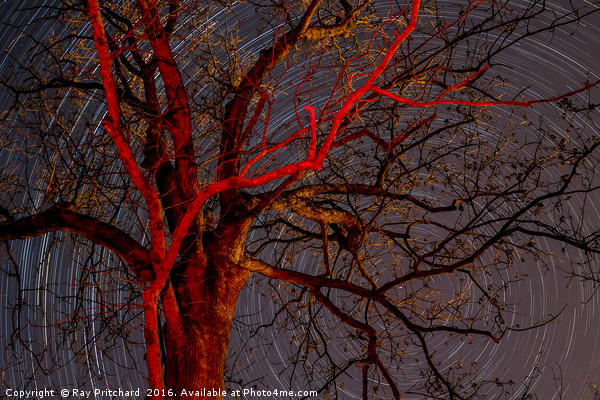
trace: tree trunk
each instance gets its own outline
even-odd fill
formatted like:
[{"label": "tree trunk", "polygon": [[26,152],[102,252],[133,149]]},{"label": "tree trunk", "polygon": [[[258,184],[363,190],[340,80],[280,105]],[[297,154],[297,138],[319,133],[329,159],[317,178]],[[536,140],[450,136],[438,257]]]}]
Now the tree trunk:
[{"label": "tree trunk", "polygon": [[188,263],[181,275],[173,274],[174,292],[177,299],[179,318],[171,318],[167,314],[164,334],[166,358],[165,363],[165,386],[176,394],[178,399],[222,399],[226,358],[233,316],[239,294],[249,276],[248,272],[229,263],[209,258],[208,262],[200,262]]}]

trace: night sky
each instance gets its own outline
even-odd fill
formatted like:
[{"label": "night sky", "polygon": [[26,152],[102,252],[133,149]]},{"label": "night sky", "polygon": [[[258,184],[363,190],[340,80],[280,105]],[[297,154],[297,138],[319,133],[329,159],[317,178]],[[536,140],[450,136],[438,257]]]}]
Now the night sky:
[{"label": "night sky", "polygon": [[[518,307],[512,318],[515,324],[526,326],[545,320],[563,310],[554,322],[526,332],[509,332],[498,345],[481,337],[469,342],[433,343],[439,360],[460,358],[477,363],[477,380],[514,379],[515,400],[527,385],[542,399],[594,399],[588,383],[600,380],[600,328],[598,303],[600,296],[591,284],[571,278],[559,267],[580,256],[577,251],[568,251],[553,265],[526,263],[517,267],[529,277],[511,286],[506,296]],[[3,271],[0,275],[0,348],[1,387],[14,389],[79,387],[84,388],[145,388],[140,332],[134,330],[131,335],[137,346],[117,344],[110,354],[104,354],[93,342],[85,348],[90,355],[85,368],[73,361],[46,377],[43,370],[54,366],[36,364],[25,349],[16,350],[20,358],[17,362],[10,346],[14,319],[13,310],[18,292],[27,304],[34,304],[21,319],[25,334],[37,344],[29,347],[34,352],[47,345],[60,360],[74,360],[69,348],[73,344],[59,336],[57,328],[46,326],[53,316],[70,314],[70,304],[62,299],[76,290],[71,284],[84,272],[79,266],[84,262],[69,245],[59,246],[49,236],[12,243],[12,255],[23,270],[19,279],[10,274],[10,262],[3,253]],[[517,91],[522,89],[534,99],[578,88],[588,79],[594,81],[600,78],[600,13],[577,26],[559,30],[551,41],[547,36],[536,37],[519,44],[500,56],[506,74]],[[289,382],[276,372],[287,362],[284,354],[289,344],[288,337],[264,330],[261,338],[246,338],[245,327],[250,324],[269,324],[276,307],[256,290],[265,282],[252,277],[239,302],[230,345],[231,352],[240,368],[231,376],[234,381],[252,382],[258,376],[266,376],[257,386],[289,389]],[[0,73],[22,56],[28,44],[26,36],[18,39],[18,30],[3,25],[0,29],[0,47],[11,56],[0,55]],[[0,152],[0,164],[4,168],[17,168],[28,177],[31,186],[40,175],[35,160],[27,161],[2,148]],[[5,1],[0,4],[0,16],[4,22],[24,26],[32,17],[32,12],[14,13],[21,3],[43,5],[42,1]],[[587,207],[583,218],[591,231],[600,229],[600,212],[590,213],[593,207]],[[341,391],[343,398],[360,398],[360,386],[349,381]],[[408,386],[418,378],[407,364],[399,383]],[[253,8],[237,3],[239,17],[251,22]],[[278,110],[272,117],[283,122],[293,114],[292,106]],[[52,21],[34,26],[40,36],[52,29]],[[115,303],[130,301],[124,294],[113,294]],[[551,0],[548,6],[558,9],[566,2]],[[574,209],[581,208],[581,199],[574,197],[571,204]],[[216,14],[212,23],[225,24],[223,15]],[[0,109],[5,109],[8,100],[0,98]],[[595,193],[588,201],[597,204],[599,199]],[[260,47],[259,38],[248,44]],[[103,254],[100,261],[110,261],[110,256]],[[551,252],[553,243],[542,242]],[[596,113],[595,124],[600,124],[600,114]],[[600,135],[595,126],[586,128]],[[246,348],[254,348],[252,354],[245,352]],[[252,25],[248,23],[244,28],[250,30]],[[43,286],[47,291],[33,289]],[[306,259],[308,269],[312,260]],[[286,77],[293,82],[294,75]],[[544,113],[542,107],[535,112]]]}]

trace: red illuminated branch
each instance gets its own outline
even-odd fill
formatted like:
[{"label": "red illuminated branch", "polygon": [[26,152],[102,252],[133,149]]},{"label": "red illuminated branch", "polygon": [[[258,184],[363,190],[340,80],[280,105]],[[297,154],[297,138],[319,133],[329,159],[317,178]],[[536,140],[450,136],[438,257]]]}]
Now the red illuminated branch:
[{"label": "red illuminated branch", "polygon": [[[260,98],[258,101],[253,114],[247,126],[241,136],[241,138],[236,149],[236,152],[241,152],[246,140],[256,125],[262,112],[264,108],[265,104],[269,103],[269,109],[272,103],[268,95],[265,91],[261,91]],[[268,118],[267,121],[268,124]]]},{"label": "red illuminated branch", "polygon": [[152,262],[155,272],[155,278],[151,285],[143,292],[145,316],[144,334],[147,353],[148,376],[150,387],[157,389],[164,389],[164,380],[158,333],[158,325],[157,302],[159,293],[163,288],[172,264],[166,264],[162,262],[166,252],[166,241],[163,218],[163,212],[158,193],[144,176],[137,164],[129,144],[123,134],[120,124],[120,113],[119,100],[113,74],[113,61],[108,44],[107,37],[99,6],[98,0],[88,0],[88,7],[89,15],[94,32],[94,39],[99,60],[100,73],[107,103],[107,116],[104,124],[115,145],[124,164],[128,174],[146,201],[150,223]]},{"label": "red illuminated branch", "polygon": [[438,100],[438,99],[430,101],[416,101],[403,97],[384,89],[374,86],[370,89],[374,92],[381,94],[401,103],[406,104],[412,107],[426,107],[440,105],[456,105],[479,106],[489,106],[508,105],[513,106],[526,107],[541,103],[547,103],[557,101],[569,97],[587,90],[600,84],[600,80],[578,89],[556,96],[549,98],[522,101],[512,100],[475,101],[461,100]]},{"label": "red illuminated branch", "polygon": [[367,137],[371,139],[379,145],[386,151],[390,152],[403,141],[419,129],[435,120],[438,114],[434,114],[423,120],[417,120],[418,124],[407,127],[401,135],[389,141],[385,141],[379,136],[367,129],[364,129],[356,133],[344,136],[333,143],[331,147],[339,147],[345,144],[363,137]]},{"label": "red illuminated branch", "polygon": [[132,150],[121,129],[119,100],[113,75],[113,60],[109,48],[106,34],[99,7],[98,0],[89,0],[88,5],[89,16],[94,32],[94,40],[96,45],[99,61],[99,67],[106,98],[107,114],[104,125],[118,151],[120,158],[133,182],[146,200],[150,222],[150,232],[152,239],[152,251],[159,260],[165,254],[165,238],[162,214],[162,208],[158,194],[155,189],[144,176],[136,162]]},{"label": "red illuminated branch", "polygon": [[137,0],[142,15],[142,19],[146,28],[146,33],[151,45],[165,88],[169,105],[174,121],[179,129],[173,133],[175,139],[179,141],[179,145],[184,146],[190,139],[191,125],[189,108],[187,94],[184,87],[179,70],[173,56],[166,32],[160,22],[158,6],[155,0]]},{"label": "red illuminated branch", "polygon": [[482,68],[474,74],[471,75],[466,78],[462,81],[445,89],[445,90],[436,97],[436,101],[442,98],[446,93],[457,90],[461,88],[469,82],[471,81],[484,72],[489,68],[489,65],[486,65],[486,66]]},{"label": "red illuminated branch", "polygon": [[311,138],[311,143],[310,141],[309,147],[308,158],[311,159],[315,156],[316,150],[317,141],[316,134],[316,120],[315,111],[313,107],[311,106],[306,106],[304,109],[310,113]]},{"label": "red illuminated branch", "polygon": [[[285,147],[292,141],[309,130],[305,128],[306,129],[301,129],[295,132],[283,141],[271,147],[267,148],[265,146],[266,137],[263,136],[263,150],[249,161],[246,164],[239,173],[240,177],[244,177],[252,166],[266,155],[274,152]],[[306,106],[305,110],[310,112],[311,138],[307,160],[310,160],[314,158],[316,151],[317,142],[316,135],[316,120],[314,107]],[[298,171],[293,171],[292,174],[296,172]]]},{"label": "red illuminated branch", "polygon": [[[197,171],[194,156],[194,148],[191,136],[191,121],[189,105],[189,101],[179,69],[173,56],[169,41],[168,34],[163,27],[160,21],[158,6],[155,0],[137,0],[142,16],[142,20],[146,29],[146,34],[151,46],[164,86],[167,97],[166,125],[173,137],[177,173],[175,177],[180,192],[185,194],[186,199],[193,198],[197,184]],[[173,1],[170,8],[174,8],[177,2]]]},{"label": "red illuminated branch", "polygon": [[387,51],[384,56],[375,69],[369,76],[366,82],[357,90],[348,96],[347,100],[333,118],[333,122],[327,137],[320,149],[315,160],[318,164],[322,163],[330,150],[334,141],[338,134],[338,130],[347,114],[374,85],[375,81],[381,76],[401,45],[409,36],[416,27],[420,2],[420,0],[415,0],[412,5],[411,10],[411,17],[409,23],[400,34],[396,36],[395,40]]},{"label": "red illuminated branch", "polygon": [[[243,169],[239,173],[240,177],[244,177],[252,166],[261,159],[267,155],[283,148],[287,146],[291,142],[309,129],[302,129],[295,132],[283,141],[271,147],[266,148],[263,141],[263,150],[257,155],[247,162]],[[292,173],[297,172],[293,171]]]}]

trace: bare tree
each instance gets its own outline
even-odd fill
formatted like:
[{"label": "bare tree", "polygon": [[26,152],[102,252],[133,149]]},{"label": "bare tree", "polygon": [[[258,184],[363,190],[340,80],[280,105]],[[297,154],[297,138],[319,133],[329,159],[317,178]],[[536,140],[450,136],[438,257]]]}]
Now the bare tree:
[{"label": "bare tree", "polygon": [[[76,287],[94,287],[98,296],[94,303],[73,301],[72,313],[56,323],[73,333],[87,314],[102,314],[105,329],[90,341],[108,334],[135,341],[135,317],[143,313],[143,335],[149,385],[160,397],[171,398],[186,390],[225,389],[227,349],[238,296],[251,275],[264,277],[260,291],[279,307],[270,326],[287,330],[292,348],[292,375],[320,392],[335,391],[340,375],[357,375],[363,385],[363,397],[401,398],[407,392],[427,398],[487,398],[489,390],[507,391],[501,381],[472,381],[473,368],[459,364],[442,369],[431,342],[482,337],[498,343],[508,330],[523,329],[507,322],[512,309],[501,294],[519,277],[514,266],[527,258],[555,258],[538,244],[539,238],[584,251],[590,263],[598,252],[598,236],[580,223],[568,202],[571,195],[586,198],[597,189],[598,137],[579,121],[591,121],[596,108],[591,95],[598,82],[582,82],[579,88],[542,96],[511,86],[502,55],[535,36],[551,37],[557,29],[574,29],[597,11],[598,5],[583,2],[559,13],[534,0],[518,5],[505,1],[413,2],[333,1],[249,1],[244,3],[146,0],[114,2],[65,1],[51,12],[56,29],[46,39],[32,34],[28,60],[15,59],[2,82],[14,101],[3,117],[3,148],[14,152],[20,164],[37,168],[35,184],[23,170],[4,171],[0,237],[6,243],[58,232],[72,233],[85,275]],[[416,359],[422,380],[405,391],[400,370]],[[531,107],[545,102],[560,105],[551,118],[537,118]],[[6,244],[7,271],[18,279],[20,267]],[[94,283],[98,274],[111,275],[116,293]],[[16,325],[12,346],[28,346]],[[344,358],[331,349],[341,343],[351,347]],[[248,327],[247,335],[261,335],[267,326]],[[315,373],[329,378],[319,385],[309,383]],[[215,398],[194,392],[181,398]]]}]

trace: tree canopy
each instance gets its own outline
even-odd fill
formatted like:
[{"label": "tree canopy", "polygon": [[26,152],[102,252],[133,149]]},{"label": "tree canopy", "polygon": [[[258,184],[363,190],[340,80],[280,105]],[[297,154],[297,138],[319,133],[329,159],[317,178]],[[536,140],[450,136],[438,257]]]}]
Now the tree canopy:
[{"label": "tree canopy", "polygon": [[[522,281],[556,268],[578,279],[597,281],[598,223],[587,218],[598,190],[597,73],[572,63],[579,75],[572,82],[556,84],[551,91],[519,81],[515,54],[526,54],[535,43],[560,41],[598,19],[599,4],[573,1],[565,9],[536,0],[515,2],[492,0],[379,2],[367,0],[258,1],[60,1],[19,29],[28,46],[5,65],[1,82],[10,102],[2,112],[2,155],[14,166],[1,172],[0,238],[4,243],[4,275],[16,283],[5,351],[16,356],[6,369],[34,380],[79,360],[87,364],[86,373],[109,381],[126,371],[147,376],[150,389],[168,399],[190,390],[261,386],[267,378],[246,373],[259,346],[272,346],[267,360],[291,389],[315,390],[324,398],[341,398],[351,376],[363,398],[527,398],[535,371],[518,383],[480,371],[477,361],[440,351],[444,346],[455,349],[472,342],[499,343],[510,334],[527,335],[558,318],[560,308],[523,327],[518,321],[520,300],[536,294],[512,292]],[[233,316],[242,291],[256,302],[256,313],[270,316],[266,323],[246,325],[244,315]],[[26,263],[37,264],[38,283],[23,282]],[[228,349],[233,323],[238,337],[248,345]],[[15,248],[38,257],[34,263],[15,256]],[[30,313],[41,333],[31,336]],[[148,369],[130,364],[144,359]],[[214,398],[198,393],[188,398]]]}]

